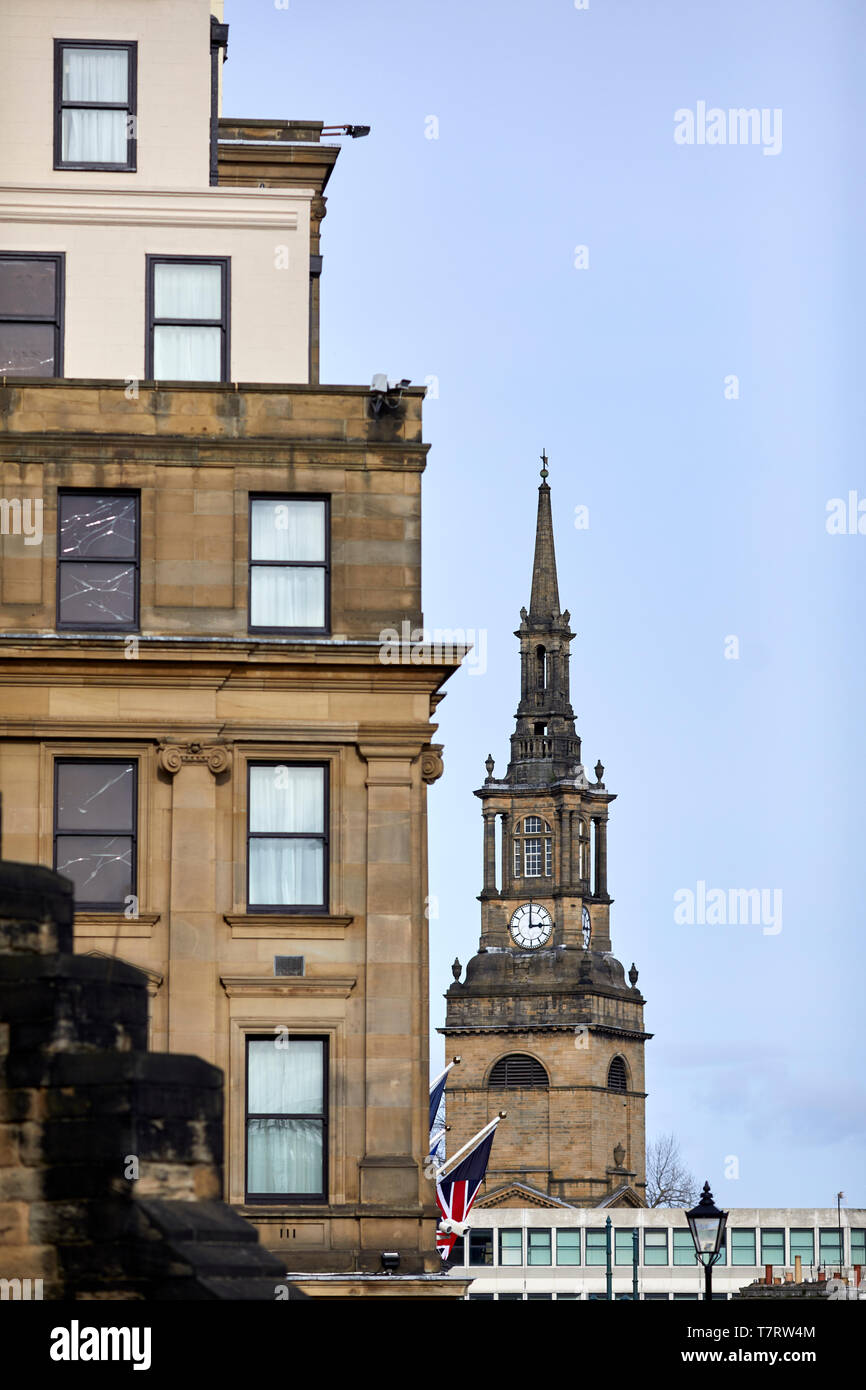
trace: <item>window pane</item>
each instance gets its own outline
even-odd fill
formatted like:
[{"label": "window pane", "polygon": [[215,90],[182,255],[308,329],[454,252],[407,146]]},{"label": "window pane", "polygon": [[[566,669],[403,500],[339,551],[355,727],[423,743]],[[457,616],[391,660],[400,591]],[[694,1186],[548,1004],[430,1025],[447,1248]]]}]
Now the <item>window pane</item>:
[{"label": "window pane", "polygon": [[557,1265],[580,1265],[580,1230],[566,1230],[558,1229],[556,1235]]},{"label": "window pane", "polygon": [[191,319],[220,320],[222,316],[222,266],[217,264],[158,263],[154,264],[154,316],[158,319]]},{"label": "window pane", "polygon": [[838,1263],[840,1256],[840,1242],[838,1229],[828,1230],[820,1230],[819,1239],[819,1258],[821,1262],[832,1261]]},{"label": "window pane", "polygon": [[539,876],[541,872],[541,843],[539,839],[526,839],[524,843],[524,868],[525,876]]},{"label": "window pane", "polygon": [[59,599],[60,621],[66,624],[131,626],[135,619],[135,567],[104,562],[100,563],[65,563],[60,566],[59,581]]},{"label": "window pane", "polygon": [[49,324],[25,323],[8,321],[0,323],[0,374],[15,375],[52,376],[55,372],[55,328]]},{"label": "window pane", "polygon": [[323,1132],[321,1121],[309,1119],[250,1119],[248,1123],[248,1190],[254,1193],[317,1193],[323,1190]]},{"label": "window pane", "polygon": [[250,766],[250,832],[322,833],[324,827],[324,769],[320,767],[277,765]]},{"label": "window pane", "polygon": [[75,898],[79,903],[118,904],[133,892],[132,871],[132,838],[124,836],[58,836],[56,844],[56,871],[72,880],[75,887]]},{"label": "window pane", "polygon": [[154,352],[153,375],[156,380],[220,381],[222,374],[221,352],[222,348],[222,333],[219,327],[175,326],[155,326],[154,331]]},{"label": "window pane", "polygon": [[851,1263],[863,1265],[866,1261],[866,1229],[852,1229],[850,1233],[851,1249]]},{"label": "window pane", "polygon": [[493,1266],[493,1230],[479,1228],[474,1230],[470,1229],[468,1237],[469,1252],[468,1261],[469,1265],[478,1265]]},{"label": "window pane", "polygon": [[761,1232],[761,1264],[785,1264],[785,1236],[783,1230],[767,1230]]},{"label": "window pane", "polygon": [[323,569],[313,568],[270,567],[254,565],[251,570],[251,626],[286,628],[323,628],[325,624],[325,573]]},{"label": "window pane", "polygon": [[70,47],[63,50],[63,79],[62,98],[69,101],[126,103],[128,99],[128,49]]},{"label": "window pane", "polygon": [[538,833],[541,829],[541,821],[539,817],[531,816],[525,818],[524,825],[524,829],[526,833]]},{"label": "window pane", "polygon": [[500,1265],[521,1266],[523,1261],[522,1240],[522,1230],[517,1229],[513,1230],[500,1230]]},{"label": "window pane", "polygon": [[325,504],[321,501],[308,501],[289,499],[253,499],[251,503],[251,560],[307,561],[325,561]]},{"label": "window pane", "polygon": [[732,1265],[757,1265],[755,1231],[751,1229],[733,1229],[728,1232]]},{"label": "window pane", "polygon": [[126,164],[128,151],[127,138],[127,115],[126,111],[106,110],[64,109],[62,113],[61,138],[61,158],[63,162],[94,164],[99,163]]},{"label": "window pane", "polygon": [[673,1265],[694,1265],[696,1261],[695,1249],[690,1230],[684,1230],[674,1229],[673,1234]]},{"label": "window pane", "polygon": [[135,765],[131,763],[76,763],[57,764],[57,791],[56,826],[58,830],[84,832],[96,830],[131,831],[133,827],[135,774]]},{"label": "window pane", "polygon": [[668,1261],[667,1242],[667,1232],[663,1230],[657,1231],[645,1230],[644,1235],[644,1265],[667,1265]]},{"label": "window pane", "polygon": [[585,1239],[586,1247],[586,1265],[606,1265],[606,1236],[604,1231],[587,1231]]},{"label": "window pane", "polygon": [[75,557],[120,559],[134,557],[136,552],[136,498],[129,495],[110,495],[65,494],[60,496],[60,555],[62,559]]},{"label": "window pane", "polygon": [[527,1233],[527,1264],[532,1265],[551,1265],[551,1233],[549,1229],[537,1230],[529,1229]]},{"label": "window pane", "polygon": [[806,1228],[800,1228],[790,1230],[790,1257],[792,1265],[796,1255],[800,1255],[802,1261],[810,1265],[814,1263],[814,1231]]},{"label": "window pane", "polygon": [[633,1265],[633,1250],[634,1246],[632,1228],[615,1230],[615,1264],[620,1265]]},{"label": "window pane", "polygon": [[250,843],[249,864],[250,881],[249,896],[250,903],[269,906],[298,905],[323,906],[323,848],[321,840],[287,839],[251,839]]},{"label": "window pane", "polygon": [[318,1039],[290,1039],[276,1034],[273,1039],[249,1040],[249,1055],[248,1112],[253,1113],[300,1114],[323,1115],[324,1091],[324,1044]]},{"label": "window pane", "polygon": [[0,258],[0,316],[7,314],[41,317],[54,317],[56,306],[56,262],[49,260],[8,259]]}]

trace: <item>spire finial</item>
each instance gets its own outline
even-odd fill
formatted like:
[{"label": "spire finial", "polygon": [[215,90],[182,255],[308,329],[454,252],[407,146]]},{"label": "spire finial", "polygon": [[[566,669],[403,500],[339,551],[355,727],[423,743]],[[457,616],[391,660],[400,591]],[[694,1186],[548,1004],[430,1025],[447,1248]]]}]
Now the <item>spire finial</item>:
[{"label": "spire finial", "polygon": [[543,481],[546,481],[548,474],[548,470],[547,466],[548,462],[548,458],[543,447],[542,455],[540,456],[542,463],[542,468],[540,472],[540,475]]}]

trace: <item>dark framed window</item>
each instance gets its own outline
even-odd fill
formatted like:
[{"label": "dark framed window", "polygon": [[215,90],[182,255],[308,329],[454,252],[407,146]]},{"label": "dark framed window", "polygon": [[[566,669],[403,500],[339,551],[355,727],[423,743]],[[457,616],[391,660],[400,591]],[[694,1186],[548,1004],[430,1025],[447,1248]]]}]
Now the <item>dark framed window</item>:
[{"label": "dark framed window", "polygon": [[580,1249],[581,1236],[580,1228],[558,1228],[556,1232],[556,1259],[557,1265],[573,1266],[581,1264]]},{"label": "dark framed window", "polygon": [[823,1265],[832,1265],[837,1269],[841,1270],[841,1264],[843,1257],[842,1238],[838,1227],[832,1228],[820,1228],[819,1233],[819,1263]]},{"label": "dark framed window", "polygon": [[626,1228],[616,1227],[614,1231],[614,1264],[632,1266],[634,1249],[633,1228]]},{"label": "dark framed window", "polygon": [[330,590],[330,545],[329,498],[322,496],[250,496],[249,538],[249,630],[282,632],[289,631],[301,634],[323,634],[329,632]]},{"label": "dark framed window", "polygon": [[552,1241],[550,1228],[527,1228],[527,1265],[533,1266],[538,1265],[549,1266],[552,1262]]},{"label": "dark framed window", "polygon": [[57,591],[57,628],[83,630],[136,630],[139,619],[139,499],[138,493],[83,490],[61,490],[58,494]]},{"label": "dark framed window", "polygon": [[730,1250],[730,1262],[732,1266],[757,1266],[756,1233],[754,1228],[729,1228],[727,1233]]},{"label": "dark framed window", "polygon": [[785,1265],[785,1229],[762,1229],[760,1238],[761,1246],[761,1256],[760,1261],[761,1265]]},{"label": "dark framed window", "polygon": [[54,762],[54,869],[73,881],[77,910],[122,911],[127,904],[126,899],[136,893],[137,809],[137,762],[126,759],[108,759],[90,760],[61,758]]},{"label": "dark framed window", "polygon": [[488,1083],[489,1088],[547,1088],[549,1084],[548,1075],[543,1065],[533,1057],[525,1054],[510,1054],[497,1060],[490,1072]]},{"label": "dark framed window", "polygon": [[810,1228],[792,1228],[789,1233],[790,1263],[794,1264],[796,1256],[800,1255],[803,1266],[813,1266],[815,1262],[815,1243],[814,1230]]},{"label": "dark framed window", "polygon": [[585,1234],[585,1263],[590,1266],[606,1264],[606,1230],[596,1230],[588,1229]]},{"label": "dark framed window", "polygon": [[285,911],[326,912],[328,903],[328,850],[329,782],[327,765],[320,763],[255,763],[248,764],[248,911]]},{"label": "dark framed window", "polygon": [[666,1228],[660,1229],[644,1228],[644,1265],[668,1265],[668,1232]]},{"label": "dark framed window", "polygon": [[611,1061],[608,1072],[607,1085],[608,1089],[623,1092],[627,1091],[628,1087],[627,1069],[622,1056],[616,1056]]},{"label": "dark framed window", "polygon": [[499,1266],[523,1266],[523,1234],[521,1228],[504,1228],[499,1230]]},{"label": "dark framed window", "polygon": [[26,253],[0,252],[0,376],[61,377],[63,372],[63,333],[65,257],[63,253]]},{"label": "dark framed window", "polygon": [[492,1266],[494,1262],[494,1234],[492,1228],[470,1228],[467,1239],[468,1247],[468,1266]]},{"label": "dark framed window", "polygon": [[54,125],[54,168],[135,172],[136,166],[137,42],[54,39],[55,120]]},{"label": "dark framed window", "polygon": [[698,1262],[693,1239],[689,1227],[683,1229],[674,1228],[672,1233],[673,1237],[673,1257],[672,1262],[674,1266],[694,1265]]},{"label": "dark framed window", "polygon": [[246,1201],[251,1202],[325,1202],[327,1198],[328,1116],[328,1037],[276,1033],[265,1037],[246,1037]]},{"label": "dark framed window", "polygon": [[227,381],[229,377],[230,351],[230,262],[228,258],[192,257],[166,257],[147,255],[146,260],[146,375],[148,379],[166,381]]}]

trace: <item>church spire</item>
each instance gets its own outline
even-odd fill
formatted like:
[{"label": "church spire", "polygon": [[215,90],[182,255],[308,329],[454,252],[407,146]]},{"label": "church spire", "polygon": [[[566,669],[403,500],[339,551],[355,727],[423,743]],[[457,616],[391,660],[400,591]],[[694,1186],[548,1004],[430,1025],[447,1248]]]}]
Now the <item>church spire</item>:
[{"label": "church spire", "polygon": [[535,547],[529,615],[530,621],[546,621],[560,613],[556,563],[551,506],[551,491],[547,482],[548,472],[546,454],[543,450],[541,457],[543,467],[540,474],[542,481],[538,491],[538,505]]}]

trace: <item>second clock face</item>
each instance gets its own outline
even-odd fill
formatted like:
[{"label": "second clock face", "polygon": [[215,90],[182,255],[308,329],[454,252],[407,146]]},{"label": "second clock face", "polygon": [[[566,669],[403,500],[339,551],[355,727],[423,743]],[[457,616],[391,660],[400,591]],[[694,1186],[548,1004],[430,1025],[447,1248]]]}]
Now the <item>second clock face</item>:
[{"label": "second clock face", "polygon": [[552,935],[553,929],[553,921],[547,909],[539,904],[529,903],[516,908],[509,925],[512,936],[517,945],[525,949],[535,949],[545,945]]}]

